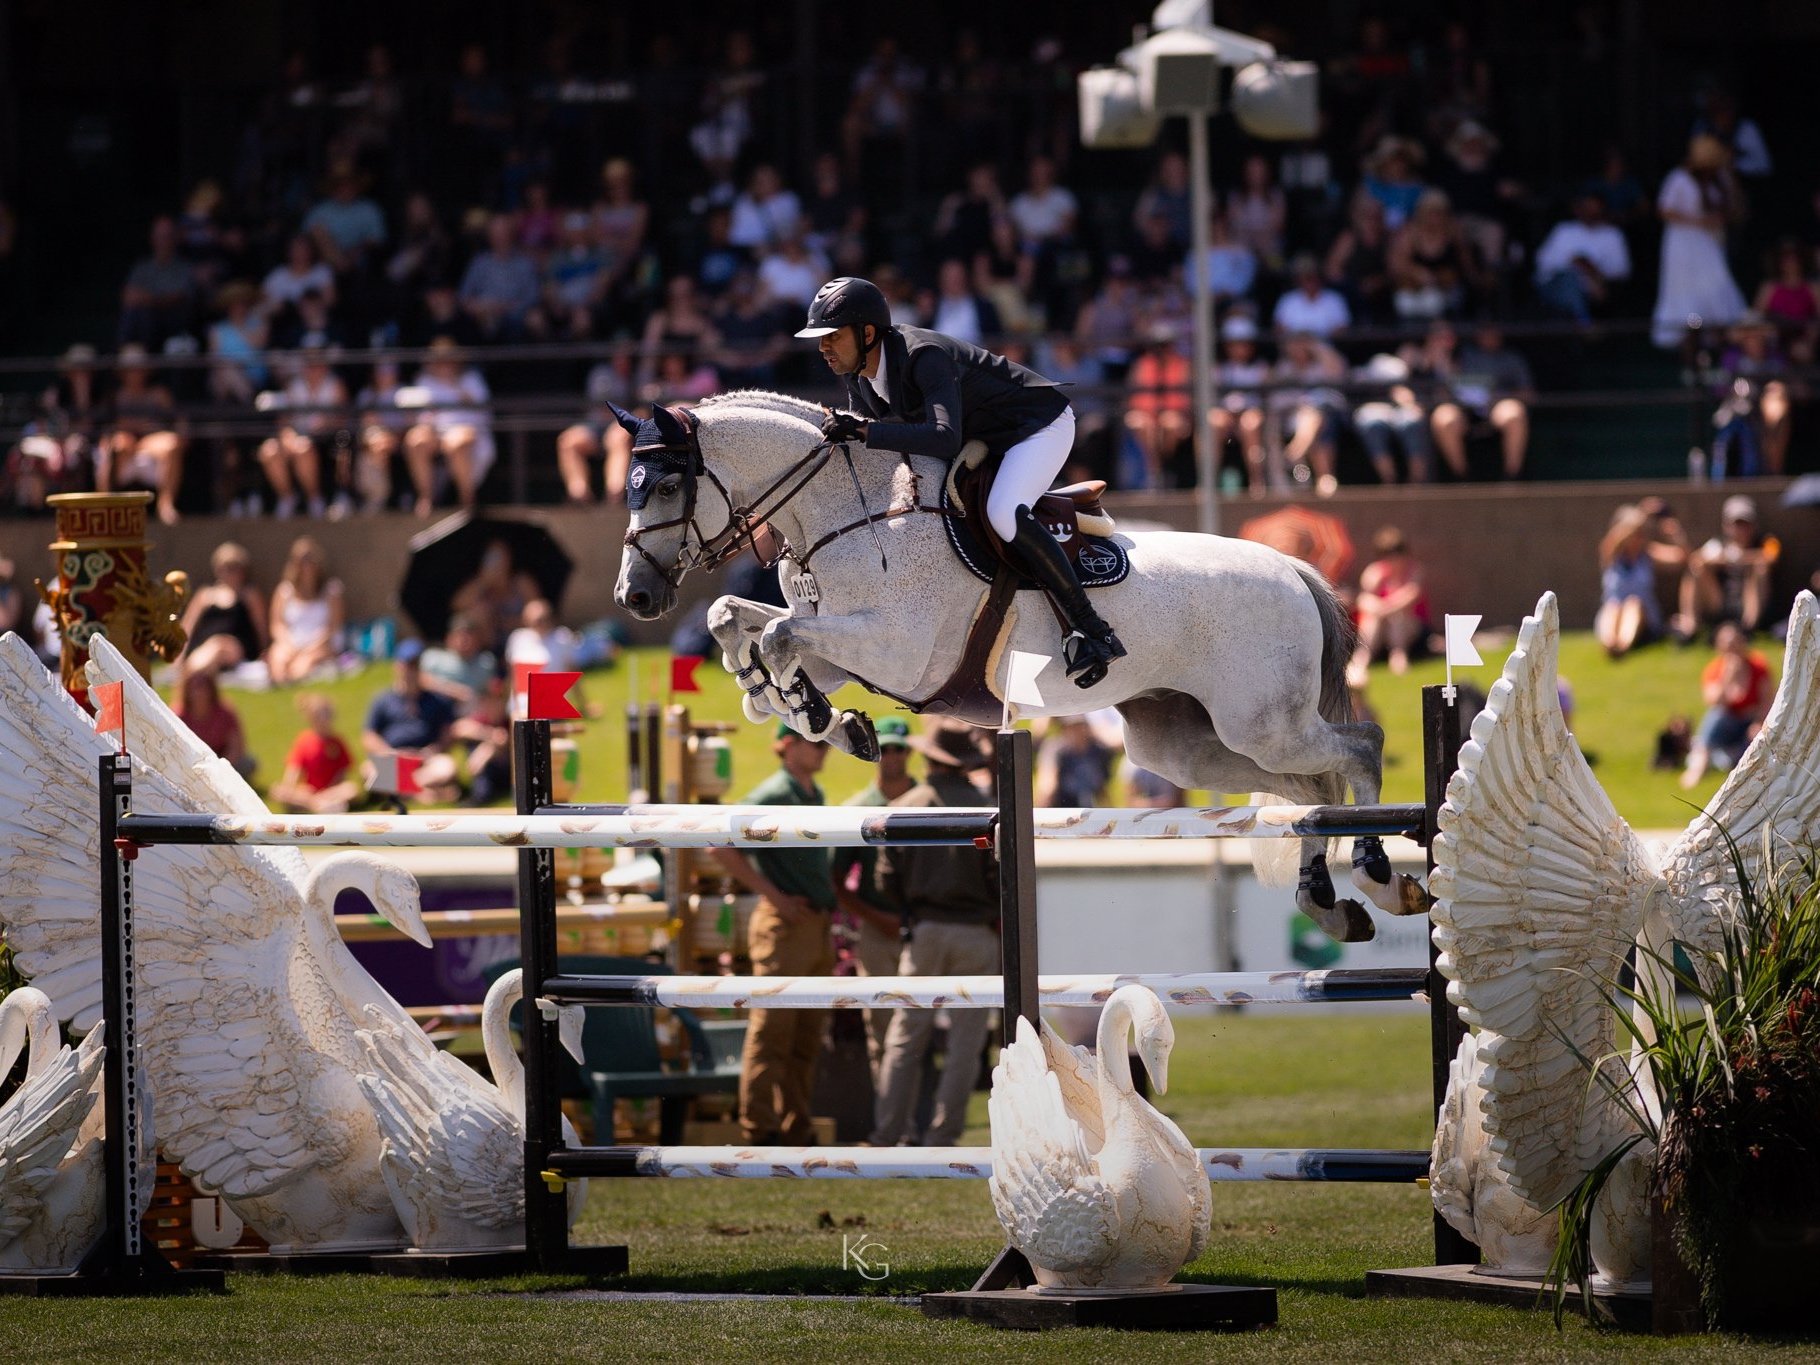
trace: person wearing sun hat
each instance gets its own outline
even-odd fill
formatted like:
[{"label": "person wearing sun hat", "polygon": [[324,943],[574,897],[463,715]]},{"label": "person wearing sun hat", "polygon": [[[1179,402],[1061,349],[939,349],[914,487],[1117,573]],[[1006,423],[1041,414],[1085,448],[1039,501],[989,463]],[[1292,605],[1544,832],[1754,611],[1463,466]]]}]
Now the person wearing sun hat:
[{"label": "person wearing sun hat", "polygon": [[[901,943],[901,908],[886,899],[875,885],[876,847],[841,848],[834,851],[833,876],[837,901],[856,923],[855,960],[860,976],[888,976],[896,973]],[[910,727],[901,716],[883,716],[874,723],[880,752],[875,781],[843,802],[850,806],[884,806],[907,793],[917,784],[908,771]],[[869,1065],[876,1086],[885,1038],[894,1011],[887,1009],[864,1010]]]},{"label": "person wearing sun hat", "polygon": [[[737,883],[760,898],[748,924],[748,945],[753,975],[828,975],[834,964],[829,918],[836,904],[828,850],[815,848],[753,850],[716,848],[712,856]],[[752,1010],[748,1019],[739,1092],[741,1130],[746,1143],[758,1145],[809,1145],[815,1141],[809,1102],[827,1018],[826,1010]],[[828,748],[779,723],[773,748],[781,767],[743,798],[744,805],[823,806],[826,798],[816,780]]]},{"label": "person wearing sun hat", "polygon": [[[997,864],[993,852],[969,848],[881,848],[874,873],[882,895],[903,908],[905,931],[898,967],[899,975],[987,975],[999,971]],[[877,1088],[871,1145],[953,1146],[961,1135],[989,1024],[984,1010],[951,1012],[944,1065],[928,1130],[919,1140],[913,1129],[920,1082],[935,1023],[933,1010],[896,1010],[889,1024]],[[907,742],[928,761],[925,781],[891,803],[895,809],[980,805],[983,797],[969,776],[992,766],[984,733],[954,721],[939,720]]]}]

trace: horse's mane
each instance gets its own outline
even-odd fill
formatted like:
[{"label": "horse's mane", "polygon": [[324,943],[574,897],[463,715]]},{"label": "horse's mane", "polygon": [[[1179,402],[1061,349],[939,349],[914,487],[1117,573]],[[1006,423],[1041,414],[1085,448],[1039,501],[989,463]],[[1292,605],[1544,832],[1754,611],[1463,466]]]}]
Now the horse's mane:
[{"label": "horse's mane", "polygon": [[819,427],[825,411],[820,405],[788,395],[764,390],[749,389],[733,391],[708,397],[698,405],[701,409],[739,407],[769,412],[795,418]]}]

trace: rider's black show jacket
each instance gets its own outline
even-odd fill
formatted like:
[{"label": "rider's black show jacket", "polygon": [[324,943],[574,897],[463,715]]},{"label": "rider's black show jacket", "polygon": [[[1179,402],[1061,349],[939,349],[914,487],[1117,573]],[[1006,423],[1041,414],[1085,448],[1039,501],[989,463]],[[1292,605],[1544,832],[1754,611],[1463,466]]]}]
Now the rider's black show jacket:
[{"label": "rider's black show jacket", "polygon": [[1066,410],[1068,403],[1054,383],[1026,367],[958,339],[927,329],[894,325],[883,336],[888,403],[861,375],[844,376],[851,408],[870,419],[866,444],[871,447],[953,461],[967,440],[981,439],[995,456],[1046,427]]}]

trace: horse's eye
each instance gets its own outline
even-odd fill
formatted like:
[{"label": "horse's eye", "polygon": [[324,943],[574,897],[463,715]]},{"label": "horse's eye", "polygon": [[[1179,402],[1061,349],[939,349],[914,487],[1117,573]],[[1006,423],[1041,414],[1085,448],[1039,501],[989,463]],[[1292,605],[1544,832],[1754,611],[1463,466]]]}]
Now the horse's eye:
[{"label": "horse's eye", "polygon": [[676,495],[680,485],[680,480],[675,477],[669,477],[660,482],[656,491],[658,496],[667,498]]}]

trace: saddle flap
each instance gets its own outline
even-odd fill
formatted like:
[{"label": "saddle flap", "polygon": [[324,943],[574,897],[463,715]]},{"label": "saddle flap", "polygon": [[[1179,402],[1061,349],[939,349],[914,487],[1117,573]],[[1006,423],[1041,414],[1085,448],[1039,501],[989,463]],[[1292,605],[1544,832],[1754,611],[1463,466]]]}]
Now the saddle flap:
[{"label": "saddle flap", "polygon": [[[1122,580],[1126,568],[1123,552],[1107,540],[1117,529],[1100,501],[1108,485],[1102,480],[1090,480],[1042,493],[1031,511],[1060,544],[1084,587]],[[952,540],[964,522],[967,536],[999,563],[1009,565],[1022,581],[1022,569],[992,529],[984,512],[995,466],[987,460],[984,444],[971,441],[951,467],[945,491],[944,507]],[[990,581],[991,575],[970,562],[977,575]]]}]

